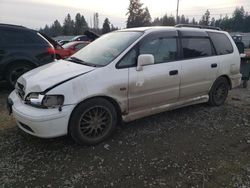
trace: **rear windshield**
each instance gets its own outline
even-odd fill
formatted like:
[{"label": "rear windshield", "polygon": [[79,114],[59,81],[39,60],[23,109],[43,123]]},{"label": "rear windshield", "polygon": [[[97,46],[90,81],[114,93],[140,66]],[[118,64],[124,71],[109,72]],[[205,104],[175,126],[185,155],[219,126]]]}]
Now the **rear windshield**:
[{"label": "rear windshield", "polygon": [[223,55],[233,53],[233,47],[228,37],[223,33],[208,32],[209,35],[214,45],[215,49],[217,53],[217,55]]}]

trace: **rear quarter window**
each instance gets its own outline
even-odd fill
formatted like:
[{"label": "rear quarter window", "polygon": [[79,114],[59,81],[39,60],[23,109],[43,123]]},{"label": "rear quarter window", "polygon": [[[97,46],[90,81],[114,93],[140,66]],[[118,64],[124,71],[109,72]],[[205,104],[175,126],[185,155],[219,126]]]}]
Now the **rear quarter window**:
[{"label": "rear quarter window", "polygon": [[217,55],[223,55],[233,53],[233,47],[230,40],[229,39],[224,33],[220,33],[208,32],[209,35],[214,45]]},{"label": "rear quarter window", "polygon": [[210,38],[195,38],[191,37],[193,38],[182,38],[181,40],[182,44],[183,56],[184,59],[197,58],[205,57],[210,56],[214,55],[213,54],[211,43],[209,39]]},{"label": "rear quarter window", "polygon": [[4,29],[0,31],[2,38],[4,38],[5,41],[4,42],[11,45],[17,45],[34,44],[39,44],[43,45],[46,44],[46,41],[35,32],[27,30],[17,29]]}]

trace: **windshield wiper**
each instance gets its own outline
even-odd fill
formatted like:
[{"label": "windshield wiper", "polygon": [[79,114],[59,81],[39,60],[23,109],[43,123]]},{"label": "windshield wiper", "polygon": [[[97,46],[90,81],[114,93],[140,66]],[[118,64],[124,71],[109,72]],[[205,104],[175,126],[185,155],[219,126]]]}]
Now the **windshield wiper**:
[{"label": "windshield wiper", "polygon": [[66,60],[76,63],[85,65],[95,67],[97,67],[97,65],[90,63],[84,61],[78,58],[72,56],[66,59]]}]

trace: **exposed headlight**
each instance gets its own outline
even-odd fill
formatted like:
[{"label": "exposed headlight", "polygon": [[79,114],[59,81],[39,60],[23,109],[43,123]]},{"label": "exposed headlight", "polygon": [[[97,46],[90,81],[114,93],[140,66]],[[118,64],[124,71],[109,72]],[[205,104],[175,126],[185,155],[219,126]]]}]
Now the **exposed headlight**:
[{"label": "exposed headlight", "polygon": [[30,93],[26,98],[26,103],[36,106],[40,106],[42,105],[42,101],[44,97],[45,96],[38,93]]},{"label": "exposed headlight", "polygon": [[62,95],[45,95],[42,101],[42,106],[50,108],[52,107],[53,108],[58,107],[63,105],[64,101],[64,96]]},{"label": "exposed headlight", "polygon": [[64,102],[64,96],[62,95],[45,95],[38,93],[30,93],[26,98],[26,103],[31,105],[34,106],[44,108],[54,108],[62,106]]}]

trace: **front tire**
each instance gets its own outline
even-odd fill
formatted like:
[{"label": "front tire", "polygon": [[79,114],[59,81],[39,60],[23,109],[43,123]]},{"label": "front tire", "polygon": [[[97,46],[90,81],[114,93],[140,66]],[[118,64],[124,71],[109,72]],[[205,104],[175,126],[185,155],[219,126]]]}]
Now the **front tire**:
[{"label": "front tire", "polygon": [[6,79],[10,86],[14,88],[17,80],[20,76],[29,71],[33,69],[33,66],[32,66],[28,64],[23,63],[20,63],[13,65],[8,69],[5,78],[6,76]]},{"label": "front tire", "polygon": [[117,112],[114,106],[110,102],[105,99],[101,98],[91,99],[86,101],[82,103],[78,106],[76,108],[73,112],[70,119],[69,126],[69,132],[72,137],[78,144],[93,145],[97,144],[108,138],[112,134],[115,129],[117,122]]},{"label": "front tire", "polygon": [[219,106],[224,104],[227,98],[229,89],[229,84],[227,79],[223,77],[219,77],[214,83],[209,93],[209,104],[213,106]]}]

